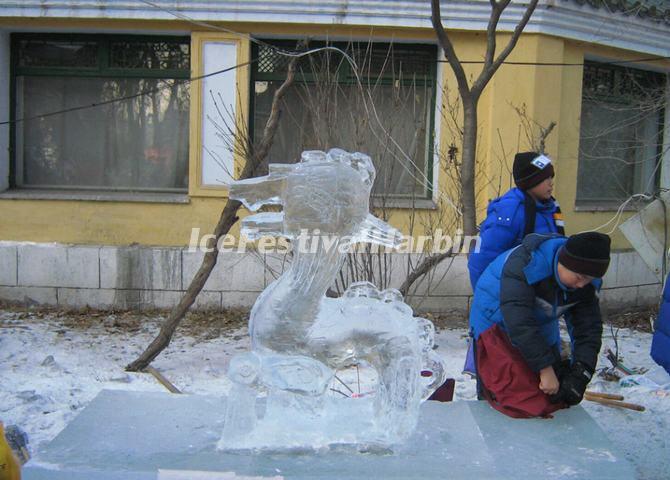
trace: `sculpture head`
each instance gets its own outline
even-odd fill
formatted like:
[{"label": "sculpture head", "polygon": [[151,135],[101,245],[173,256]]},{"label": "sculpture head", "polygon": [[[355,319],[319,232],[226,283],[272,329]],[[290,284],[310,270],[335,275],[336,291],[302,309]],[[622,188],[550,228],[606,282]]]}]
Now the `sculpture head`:
[{"label": "sculpture head", "polygon": [[280,235],[295,239],[304,230],[322,235],[349,236],[359,240],[379,243],[389,246],[398,246],[402,237],[397,230],[369,215],[369,199],[376,172],[370,157],[361,153],[350,153],[340,149],[332,149],[327,153],[320,151],[304,151],[301,157],[301,161],[295,164],[270,164],[268,176],[231,183],[230,198],[242,201],[248,209],[255,211],[263,205],[283,205],[283,213],[264,213],[248,217],[243,222],[243,230],[248,237],[255,238],[265,235]]}]

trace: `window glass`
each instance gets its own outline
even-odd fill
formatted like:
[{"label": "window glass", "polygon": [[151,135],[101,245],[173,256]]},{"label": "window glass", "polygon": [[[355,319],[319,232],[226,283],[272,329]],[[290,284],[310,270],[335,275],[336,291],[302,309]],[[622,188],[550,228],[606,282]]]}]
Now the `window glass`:
[{"label": "window glass", "polygon": [[18,52],[18,65],[21,67],[81,67],[85,68],[98,66],[98,43],[90,41],[54,41],[50,40],[28,39],[30,40],[20,40]]},{"label": "window glass", "polygon": [[188,183],[189,80],[189,39],[150,40],[104,36],[62,40],[31,36],[17,40],[16,54],[15,101],[17,117],[27,119],[16,125],[15,184],[20,187],[140,191],[186,191]]},{"label": "window glass", "polygon": [[[297,81],[283,99],[281,119],[268,158],[268,163],[291,163],[298,160],[302,151],[314,149],[325,150],[336,147],[352,151],[360,151],[371,156],[377,170],[377,179],[373,190],[376,195],[425,198],[430,197],[430,163],[431,123],[434,110],[434,77],[436,53],[435,47],[380,44],[351,44],[337,46],[348,52],[359,67],[360,87],[350,64],[337,52],[328,50],[304,57],[298,64]],[[254,104],[254,137],[257,142],[262,136],[263,127],[269,116],[274,93],[282,83],[287,71],[288,57],[280,55],[270,48],[260,47],[256,52],[259,58],[253,80]]]},{"label": "window glass", "polygon": [[[44,112],[64,110],[83,105],[104,104],[94,108],[85,108],[24,122],[22,130],[21,155],[23,173],[22,186],[119,189],[166,190],[187,188],[188,128],[189,93],[187,85],[164,79],[142,79],[29,76],[18,78],[19,108],[21,115],[30,118]],[[146,95],[135,95],[144,91],[154,91]],[[113,101],[124,97],[134,97],[127,100]]]},{"label": "window glass", "polygon": [[177,69],[188,70],[190,62],[190,48],[189,44],[170,42],[140,41],[112,41],[110,44],[110,67],[114,68],[135,69],[148,69],[171,70]]},{"label": "window glass", "polygon": [[665,75],[647,71],[591,62],[586,62],[584,70],[577,193],[577,202],[621,202],[636,193],[651,193],[657,189],[663,141],[662,137],[666,92]]}]

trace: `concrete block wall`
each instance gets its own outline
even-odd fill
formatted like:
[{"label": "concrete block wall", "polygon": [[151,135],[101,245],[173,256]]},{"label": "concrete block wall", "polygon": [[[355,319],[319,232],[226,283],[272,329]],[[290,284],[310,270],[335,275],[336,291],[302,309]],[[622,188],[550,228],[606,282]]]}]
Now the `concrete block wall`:
[{"label": "concrete block wall", "polygon": [[[177,304],[200,266],[204,254],[189,252],[185,249],[173,248],[128,246],[124,247],[67,245],[0,242],[0,300],[19,304],[57,306],[72,308],[94,307],[104,309],[111,308],[144,310],[157,308],[168,309]],[[266,285],[262,257],[254,254],[223,253],[195,304],[195,309],[220,309],[226,307],[250,307]]]},{"label": "concrete block wall", "polygon": [[[155,308],[168,309],[177,304],[201,264],[204,254],[180,248],[134,246],[120,247],[0,242],[0,300],[27,305],[43,305],[76,308],[90,307],[146,310]],[[229,307],[251,307],[260,292],[282,272],[288,261],[286,255],[249,253],[222,252],[212,273],[195,304],[195,309],[219,309]],[[417,282],[407,298],[408,303],[418,312],[465,314],[469,310],[472,296],[465,257],[459,256],[442,262],[427,278]],[[657,305],[660,297],[661,285],[636,252],[614,252],[610,269],[604,280],[601,298],[602,309],[611,310]],[[410,266],[420,261],[420,257],[397,254],[390,261],[389,285],[396,288],[402,283]]]}]

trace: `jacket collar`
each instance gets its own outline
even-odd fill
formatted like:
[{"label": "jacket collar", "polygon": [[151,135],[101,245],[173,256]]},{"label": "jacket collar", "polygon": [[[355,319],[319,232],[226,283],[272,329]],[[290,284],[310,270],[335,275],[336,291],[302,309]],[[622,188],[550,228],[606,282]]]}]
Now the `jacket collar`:
[{"label": "jacket collar", "polygon": [[[528,284],[533,285],[548,277],[553,275],[559,287],[565,291],[575,291],[562,284],[557,272],[558,256],[558,252],[563,245],[567,242],[567,238],[557,234],[531,234],[526,236],[522,244],[526,249],[531,250],[531,259],[524,269],[524,273],[526,277]],[[591,283],[597,291],[600,291],[602,284],[602,278],[595,278]]]},{"label": "jacket collar", "polygon": [[524,273],[529,284],[534,284],[554,274],[554,264],[558,251],[568,239],[564,237],[556,234],[530,234],[523,240],[522,245],[531,252],[531,259],[524,269]]},{"label": "jacket collar", "polygon": [[[545,202],[535,201],[536,211],[553,210],[555,206],[555,200],[553,198]],[[523,204],[524,200],[524,192],[516,187],[514,187],[507,192],[502,198],[507,197],[511,197],[516,199]]]}]

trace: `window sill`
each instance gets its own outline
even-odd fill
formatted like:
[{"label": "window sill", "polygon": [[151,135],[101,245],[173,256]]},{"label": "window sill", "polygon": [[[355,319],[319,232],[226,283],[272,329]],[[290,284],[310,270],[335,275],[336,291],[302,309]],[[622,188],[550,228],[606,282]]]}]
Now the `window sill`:
[{"label": "window sill", "polygon": [[371,197],[371,203],[373,208],[407,209],[430,210],[437,210],[437,205],[433,200],[424,198],[420,199],[396,198],[387,199],[382,202],[379,198]]},{"label": "window sill", "polygon": [[30,189],[16,189],[14,190],[8,190],[0,193],[0,200],[54,200],[77,201],[120,202],[186,204],[190,203],[190,197],[185,193],[160,193],[138,192],[100,192],[76,190],[52,190]]},{"label": "window sill", "polygon": [[[579,212],[614,212],[618,211],[621,206],[622,202],[602,202],[600,203],[584,203],[575,205],[574,211]],[[642,205],[638,205],[637,202],[629,202],[623,209],[622,211],[626,211],[635,212],[639,210]]]}]

